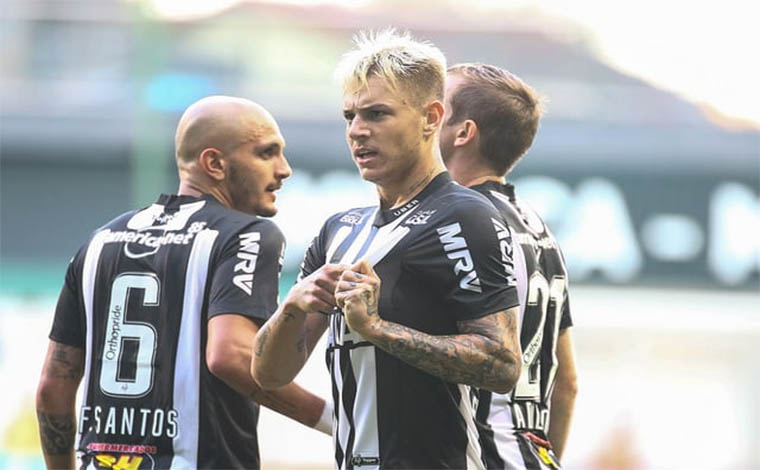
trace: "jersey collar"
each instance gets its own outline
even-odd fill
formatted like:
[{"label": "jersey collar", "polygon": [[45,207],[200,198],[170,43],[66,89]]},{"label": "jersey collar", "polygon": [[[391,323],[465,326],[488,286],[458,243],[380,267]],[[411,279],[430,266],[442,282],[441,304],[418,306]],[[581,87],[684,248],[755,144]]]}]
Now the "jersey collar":
[{"label": "jersey collar", "polygon": [[494,181],[486,181],[486,182],[470,187],[470,189],[476,190],[482,193],[491,190],[506,195],[510,201],[515,202],[515,195],[514,186],[509,183],[504,184]]},{"label": "jersey collar", "polygon": [[385,210],[378,210],[373,225],[378,226],[382,226],[394,221],[416,207],[432,194],[440,188],[453,180],[447,171],[443,171],[432,179],[423,189],[406,204]]}]

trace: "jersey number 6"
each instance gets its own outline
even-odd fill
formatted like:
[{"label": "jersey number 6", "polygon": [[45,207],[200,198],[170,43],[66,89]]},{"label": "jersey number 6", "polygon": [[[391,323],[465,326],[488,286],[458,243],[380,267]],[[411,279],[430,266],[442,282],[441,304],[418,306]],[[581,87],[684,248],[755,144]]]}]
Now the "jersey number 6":
[{"label": "jersey number 6", "polygon": [[160,281],[154,274],[144,273],[124,273],[116,277],[113,283],[102,357],[102,365],[100,377],[100,388],[103,393],[110,396],[135,398],[147,394],[151,389],[153,384],[155,351],[157,346],[157,336],[155,328],[148,323],[128,321],[127,307],[131,290],[139,289],[144,291],[143,306],[159,306]]}]

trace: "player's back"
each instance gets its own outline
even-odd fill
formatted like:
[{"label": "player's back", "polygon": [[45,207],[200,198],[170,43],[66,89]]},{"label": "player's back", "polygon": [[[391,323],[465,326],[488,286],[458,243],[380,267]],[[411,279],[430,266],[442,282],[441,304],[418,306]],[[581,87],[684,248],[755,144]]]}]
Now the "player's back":
[{"label": "player's back", "polygon": [[[154,205],[124,214],[97,231],[71,262],[65,288],[77,293],[78,305],[69,305],[64,292],[58,308],[79,312],[80,331],[85,331],[84,346],[86,353],[84,385],[77,450],[86,468],[206,468],[255,467],[259,465],[256,437],[257,406],[212,375],[205,364],[206,322],[214,314],[239,312],[232,300],[251,294],[260,245],[275,238],[274,246],[282,246],[282,236],[272,222],[228,209],[209,196],[198,197],[163,195]],[[58,315],[50,338],[66,340],[67,326],[59,324]],[[270,294],[266,299],[243,299],[250,304],[262,303],[261,311],[274,311]]]},{"label": "player's back", "polygon": [[551,398],[558,364],[556,350],[559,331],[571,325],[568,298],[567,272],[562,254],[556,240],[544,222],[528,205],[516,198],[513,186],[489,182],[471,188],[487,196],[510,225],[515,243],[516,274],[520,299],[520,335],[523,358],[522,373],[513,391],[508,394],[498,394],[483,390],[480,394],[477,416],[482,445],[488,468],[553,468],[557,461],[547,441]]}]

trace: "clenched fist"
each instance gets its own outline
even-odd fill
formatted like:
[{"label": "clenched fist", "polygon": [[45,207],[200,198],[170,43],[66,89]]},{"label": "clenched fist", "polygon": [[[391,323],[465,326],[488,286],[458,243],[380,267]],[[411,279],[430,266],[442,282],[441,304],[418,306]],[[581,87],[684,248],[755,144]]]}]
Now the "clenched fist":
[{"label": "clenched fist", "polygon": [[338,306],[343,310],[347,325],[354,331],[365,336],[363,333],[367,331],[375,324],[382,321],[378,314],[378,305],[381,281],[367,260],[361,260],[342,273],[336,287],[335,298]]}]

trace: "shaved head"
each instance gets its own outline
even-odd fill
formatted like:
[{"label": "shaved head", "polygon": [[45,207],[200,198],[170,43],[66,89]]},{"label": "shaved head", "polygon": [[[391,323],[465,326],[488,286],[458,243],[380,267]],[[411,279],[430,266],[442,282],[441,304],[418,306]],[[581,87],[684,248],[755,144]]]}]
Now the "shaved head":
[{"label": "shaved head", "polygon": [[193,162],[205,148],[214,148],[226,154],[241,144],[257,138],[257,133],[266,129],[278,129],[275,120],[268,111],[261,106],[247,99],[225,96],[211,96],[202,99],[189,106],[180,119],[175,136],[175,155],[179,164]]}]

